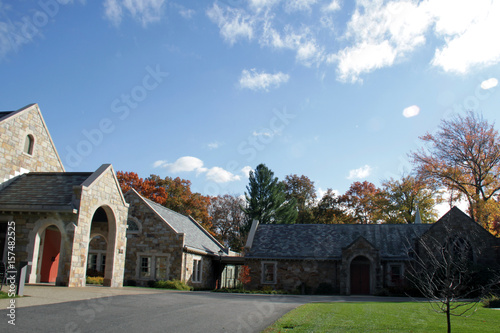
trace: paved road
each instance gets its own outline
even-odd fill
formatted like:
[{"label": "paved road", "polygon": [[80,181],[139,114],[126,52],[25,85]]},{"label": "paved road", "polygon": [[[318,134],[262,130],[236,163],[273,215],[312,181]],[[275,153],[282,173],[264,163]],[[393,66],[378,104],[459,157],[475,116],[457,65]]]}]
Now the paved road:
[{"label": "paved road", "polygon": [[253,295],[228,294],[205,292],[164,292],[136,295],[120,295],[108,294],[111,296],[69,302],[16,308],[16,326],[8,325],[9,310],[0,310],[0,332],[127,332],[204,332],[260,332],[290,310],[300,305],[313,301],[360,301],[373,300],[373,297],[362,298],[331,296]]}]

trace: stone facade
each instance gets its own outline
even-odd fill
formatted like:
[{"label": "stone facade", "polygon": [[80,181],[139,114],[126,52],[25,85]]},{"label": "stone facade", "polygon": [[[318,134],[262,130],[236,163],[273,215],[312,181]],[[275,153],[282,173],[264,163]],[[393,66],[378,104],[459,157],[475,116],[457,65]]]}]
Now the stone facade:
[{"label": "stone facade", "polygon": [[[127,233],[127,246],[125,268],[125,281],[129,284],[147,285],[148,281],[156,280],[156,265],[152,265],[150,274],[141,274],[141,258],[150,258],[151,262],[156,264],[158,256],[167,258],[168,268],[167,279],[174,279],[181,280],[183,253],[184,235],[176,233],[168,224],[161,220],[157,214],[144,204],[143,199],[131,191],[125,196],[130,205],[129,216],[129,229]],[[137,226],[137,230],[130,228],[131,222]]]},{"label": "stone facade", "polygon": [[[111,165],[103,165],[93,173],[66,173],[61,162],[41,114],[38,105],[34,104],[14,112],[0,112],[0,235],[10,220],[16,223],[16,265],[25,260],[30,263],[28,267],[27,282],[36,283],[45,279],[52,280],[58,285],[77,287],[85,286],[89,244],[93,236],[97,234],[102,235],[106,240],[106,269],[104,283],[109,286],[118,287],[123,285],[125,259],[128,206],[123,196],[117,179]],[[4,239],[0,239],[0,260],[5,260],[6,253],[3,252]],[[50,271],[49,277],[45,276]]]},{"label": "stone facade", "polygon": [[[65,170],[50,136],[49,132],[37,105],[33,104],[15,112],[0,120],[0,138],[9,138],[0,142],[0,183],[25,172],[60,172]],[[25,152],[25,145],[28,136],[31,136],[33,140],[33,145],[31,154]]]},{"label": "stone facade", "polygon": [[125,196],[130,205],[128,218],[127,247],[125,269],[125,283],[144,286],[158,280],[179,280],[195,288],[205,289],[214,288],[216,271],[220,267],[216,264],[218,257],[217,251],[223,248],[219,243],[191,218],[177,213],[144,198],[134,190],[130,190]]},{"label": "stone facade", "polygon": [[[261,260],[247,259],[245,263],[249,268],[251,273],[251,282],[245,287],[249,289],[265,289],[267,288],[279,290],[286,290],[287,292],[307,294],[318,292],[318,288],[322,285],[329,288],[338,294],[339,288],[339,267],[338,262],[331,260],[324,260],[320,261],[312,260]],[[275,281],[266,282],[263,275],[264,265],[275,265]]]},{"label": "stone facade", "polygon": [[[458,209],[454,207],[436,223],[431,225],[416,224],[408,225],[261,225],[254,221],[246,248],[245,263],[250,268],[251,280],[248,287],[252,289],[280,289],[292,292],[309,293],[336,293],[345,295],[358,294],[373,294],[385,288],[400,288],[405,286],[405,273],[416,256],[425,257],[426,253],[419,245],[423,242],[440,246],[444,244],[458,244],[462,250],[466,248],[474,263],[496,269],[500,268],[500,241]],[[432,248],[436,253],[438,249]]]}]

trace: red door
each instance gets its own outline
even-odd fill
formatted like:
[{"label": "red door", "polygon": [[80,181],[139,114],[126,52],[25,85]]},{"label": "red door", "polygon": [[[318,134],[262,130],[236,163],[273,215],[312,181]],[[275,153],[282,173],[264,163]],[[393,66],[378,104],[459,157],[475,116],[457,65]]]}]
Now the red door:
[{"label": "red door", "polygon": [[40,282],[55,282],[57,277],[59,260],[60,249],[61,235],[59,231],[57,230],[46,229],[43,247],[42,268],[41,266]]},{"label": "red door", "polygon": [[351,294],[357,294],[366,295],[370,294],[370,266],[369,261],[357,258],[351,262]]}]

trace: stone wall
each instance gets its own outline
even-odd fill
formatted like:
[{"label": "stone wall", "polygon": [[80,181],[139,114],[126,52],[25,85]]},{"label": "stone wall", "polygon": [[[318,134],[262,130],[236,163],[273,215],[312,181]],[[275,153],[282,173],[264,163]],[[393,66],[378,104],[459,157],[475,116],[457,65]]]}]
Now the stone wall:
[{"label": "stone wall", "polygon": [[[325,260],[321,261],[309,260],[270,260],[248,259],[244,263],[249,266],[250,270],[251,281],[246,287],[249,289],[263,289],[270,288],[276,290],[285,290],[289,292],[295,292],[309,294],[320,292],[319,288],[322,283],[321,289],[329,289],[333,292],[338,293],[339,285],[338,272],[338,263],[333,260]],[[263,262],[276,262],[276,284],[262,283],[262,268]]]},{"label": "stone wall", "polygon": [[26,281],[30,283],[36,283],[40,282],[41,261],[43,250],[43,237],[45,229],[50,226],[56,226],[61,233],[60,259],[59,260],[58,274],[56,282],[57,285],[68,285],[71,268],[71,256],[73,240],[73,232],[77,217],[75,214],[42,213],[13,213],[12,215],[0,214],[0,223],[5,223],[8,221],[14,221],[16,229],[16,267],[22,261],[26,261],[32,263],[28,267]]},{"label": "stone wall", "polygon": [[175,232],[148,206],[144,203],[143,199],[133,192],[126,193],[126,200],[130,204],[129,211],[129,220],[133,221],[138,227],[138,231],[127,231],[127,246],[125,266],[125,280],[127,284],[146,285],[149,280],[155,280],[155,276],[145,279],[140,277],[139,270],[140,260],[140,256],[149,256],[154,259],[159,256],[165,256],[169,257],[169,279],[181,279],[182,267],[182,251],[184,243],[184,235]]},{"label": "stone wall", "polygon": [[[215,279],[213,259],[215,257],[205,255],[190,253],[184,253],[184,267],[185,271],[184,273],[183,282],[195,288],[204,289],[211,289],[215,288]],[[202,273],[200,282],[193,282],[193,276],[194,270],[193,263],[195,259],[197,260],[201,260],[202,264]]]},{"label": "stone wall", "polygon": [[[51,140],[50,135],[45,125],[38,107],[35,103],[24,110],[0,122],[0,183],[5,181],[21,173],[28,172],[59,172],[64,171],[63,165]],[[24,152],[25,143],[27,135],[32,135],[34,139],[34,144],[32,156]]]}]

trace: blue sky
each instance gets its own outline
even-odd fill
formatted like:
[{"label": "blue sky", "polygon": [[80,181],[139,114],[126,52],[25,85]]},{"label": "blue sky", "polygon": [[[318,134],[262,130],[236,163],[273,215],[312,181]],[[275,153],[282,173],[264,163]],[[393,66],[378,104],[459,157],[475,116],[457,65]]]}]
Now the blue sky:
[{"label": "blue sky", "polygon": [[344,193],[352,182],[368,180],[379,186],[381,181],[410,171],[407,153],[420,147],[419,136],[436,130],[441,119],[466,109],[480,110],[488,120],[499,123],[500,90],[497,85],[500,74],[500,3],[492,1],[456,1],[448,0],[406,1],[224,0],[214,1],[120,0],[90,1],[68,0],[12,1],[0,0],[0,110],[15,110],[31,103],[38,103],[67,171],[93,171],[103,163],[113,163],[115,170],[134,171],[144,178],[152,174],[190,179],[193,190],[205,194],[243,194],[248,181],[248,171],[263,162],[281,179],[290,174],[307,175],[320,192],[330,188]]}]

